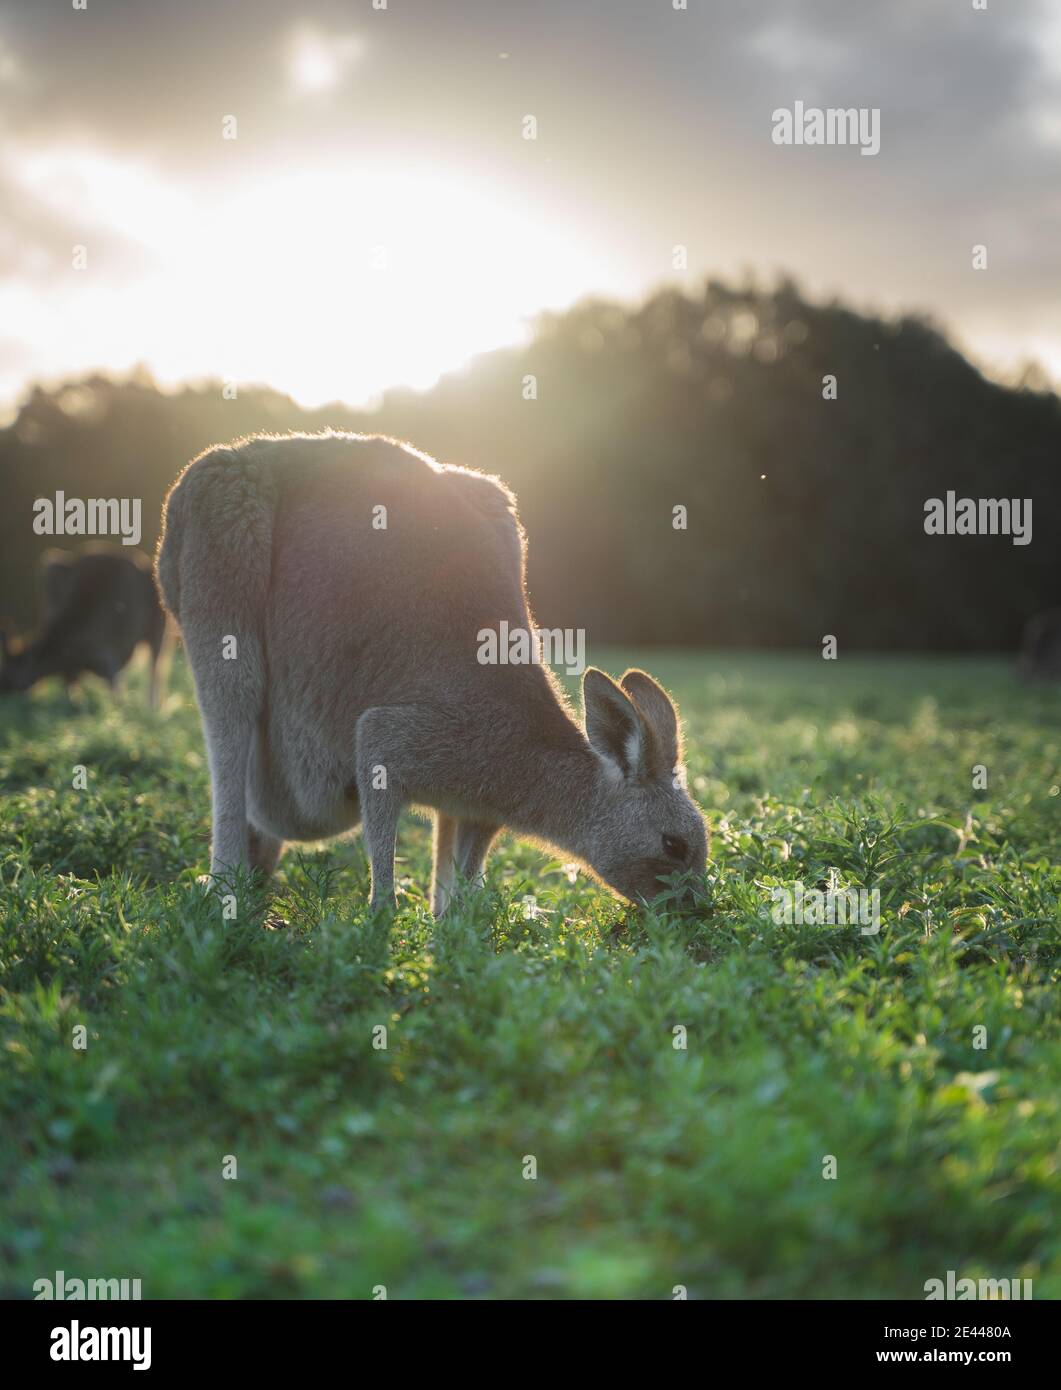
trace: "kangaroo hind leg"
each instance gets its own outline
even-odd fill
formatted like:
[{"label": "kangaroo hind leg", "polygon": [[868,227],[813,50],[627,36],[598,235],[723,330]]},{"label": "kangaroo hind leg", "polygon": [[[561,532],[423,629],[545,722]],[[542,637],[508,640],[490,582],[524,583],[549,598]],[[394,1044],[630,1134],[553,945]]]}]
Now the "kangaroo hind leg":
[{"label": "kangaroo hind leg", "polygon": [[434,874],[432,892],[432,912],[437,917],[443,915],[449,906],[455,890],[460,884],[480,889],[484,883],[484,865],[489,849],[500,829],[499,825],[467,820],[459,820],[440,814],[436,821],[434,856]]},{"label": "kangaroo hind leg", "polygon": [[435,819],[433,846],[433,868],[431,898],[432,913],[437,919],[446,911],[452,895],[456,874],[456,847],[459,821],[439,811]]}]

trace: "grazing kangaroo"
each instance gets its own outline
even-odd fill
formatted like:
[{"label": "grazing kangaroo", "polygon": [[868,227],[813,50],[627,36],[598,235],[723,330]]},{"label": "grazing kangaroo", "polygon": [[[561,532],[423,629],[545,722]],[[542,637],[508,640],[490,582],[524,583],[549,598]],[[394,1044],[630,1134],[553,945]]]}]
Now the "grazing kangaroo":
[{"label": "grazing kangaroo", "polygon": [[0,693],[25,691],[44,678],[59,674],[70,687],[84,672],[101,676],[113,687],[140,642],[148,643],[151,663],[149,697],[152,708],[157,708],[159,663],[166,623],[152,576],[150,559],[140,551],[99,543],[73,553],[50,549],[41,559],[41,624],[37,636],[13,644],[6,627],[0,624]]},{"label": "grazing kangaroo", "polygon": [[649,899],[662,889],[658,877],[679,870],[704,871],[707,846],[703,817],[681,786],[679,722],[673,703],[652,677],[633,669],[617,684],[597,669],[584,674],[585,729],[574,723],[547,666],[479,663],[481,633],[500,628],[533,630],[524,583],[524,541],[512,494],[494,477],[436,462],[394,439],[327,432],[320,435],[259,436],[207,451],[187,466],[168,495],[156,567],[164,602],[181,627],[196,683],[211,771],[213,806],[212,876],[244,865],[271,872],[286,840],[312,840],[341,833],[361,821],[371,867],[373,905],[392,905],[396,830],[400,811],[410,803],[435,811],[432,908],[441,915],[458,880],[479,882],[490,845],[502,827],[563,850],[628,899]]}]

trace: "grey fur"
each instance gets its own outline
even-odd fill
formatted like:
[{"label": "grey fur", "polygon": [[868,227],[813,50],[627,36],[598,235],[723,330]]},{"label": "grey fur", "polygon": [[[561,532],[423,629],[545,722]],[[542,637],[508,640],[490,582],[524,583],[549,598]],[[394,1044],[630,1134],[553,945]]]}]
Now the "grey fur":
[{"label": "grey fur", "polygon": [[[260,436],[205,452],[182,472],[167,500],[156,569],[165,603],[182,627],[203,717],[213,788],[212,875],[249,865],[271,870],[285,840],[312,840],[341,833],[361,821],[371,862],[373,903],[392,903],[395,839],[399,812],[411,803],[435,812],[433,909],[442,913],[458,880],[480,881],[489,846],[502,826],[565,852],[629,899],[654,896],[658,875],[684,868],[703,873],[707,844],[703,817],[675,778],[681,750],[677,717],[669,698],[647,674],[629,671],[619,687],[600,671],[585,672],[586,732],[575,723],[548,669],[540,665],[480,665],[477,635],[484,628],[533,627],[524,584],[524,540],[511,494],[496,478],[441,464],[384,436],[326,435]],[[663,852],[664,835],[685,841],[683,863]],[[223,643],[234,636],[238,657],[224,660]],[[386,530],[372,527],[380,506],[386,508]]]},{"label": "grey fur", "polygon": [[160,658],[163,647],[166,623],[151,574],[151,561],[140,551],[99,542],[72,553],[56,549],[45,552],[41,562],[41,623],[36,636],[14,643],[5,628],[0,628],[0,692],[25,691],[41,679],[59,674],[69,686],[85,673],[97,674],[115,688],[119,675],[141,642],[148,644],[150,655],[149,701],[157,708]]}]

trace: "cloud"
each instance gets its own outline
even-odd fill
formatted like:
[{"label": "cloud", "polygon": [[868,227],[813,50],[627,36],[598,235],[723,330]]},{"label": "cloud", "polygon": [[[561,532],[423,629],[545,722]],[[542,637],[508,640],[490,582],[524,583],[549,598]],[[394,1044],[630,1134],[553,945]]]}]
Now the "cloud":
[{"label": "cloud", "polygon": [[[699,0],[686,11],[625,0],[499,7],[490,0],[464,0],[445,7],[423,0],[359,14],[355,35],[348,0],[316,0],[293,15],[290,0],[183,0],[180,6],[20,7],[0,20],[0,193],[11,213],[0,230],[0,306],[37,294],[52,307],[46,329],[23,309],[27,370],[50,356],[56,370],[93,348],[81,290],[69,283],[69,247],[90,242],[96,289],[151,299],[156,278],[180,279],[185,261],[225,242],[217,214],[253,202],[266,173],[275,185],[307,168],[335,168],[337,178],[366,158],[392,168],[431,167],[458,187],[484,181],[515,206],[528,203],[555,246],[577,238],[591,289],[650,286],[669,276],[673,244],[689,245],[690,275],[756,266],[793,271],[811,290],[887,306],[924,307],[988,352],[1024,333],[1061,366],[1061,309],[1053,292],[1061,166],[1061,23],[1046,2],[1023,0],[988,8],[923,0],[852,6],[849,0],[769,0],[745,6]],[[881,156],[852,162],[841,150],[778,149],[770,142],[771,112],[794,102],[881,108]],[[968,250],[982,240],[990,244],[989,272],[973,277]],[[523,141],[520,121],[530,111],[539,118],[540,140]],[[221,140],[222,116],[238,116],[239,140]],[[80,331],[62,333],[65,294],[71,319]],[[546,295],[549,281],[537,265],[534,283]],[[341,237],[329,250],[341,267]],[[510,257],[512,277],[526,272]]]}]

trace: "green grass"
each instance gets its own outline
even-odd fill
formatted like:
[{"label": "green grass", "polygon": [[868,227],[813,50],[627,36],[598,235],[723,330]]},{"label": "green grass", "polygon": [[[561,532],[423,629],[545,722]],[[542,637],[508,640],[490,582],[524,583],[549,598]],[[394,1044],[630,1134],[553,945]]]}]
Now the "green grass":
[{"label": "green grass", "polygon": [[[383,1284],[391,1297],[670,1297],[679,1284],[693,1297],[922,1297],[927,1278],[1031,1277],[1036,1297],[1057,1296],[1061,1047],[1056,1012],[1061,756],[1058,691],[1021,688],[1003,662],[594,653],[615,672],[631,659],[649,666],[679,697],[687,726],[690,782],[713,827],[707,903],[694,920],[632,911],[531,849],[506,838],[492,856],[487,890],[437,926],[427,914],[428,829],[410,819],[399,846],[408,883],[394,923],[366,912],[367,868],[357,839],[287,853],[275,882],[229,923],[193,882],[207,862],[208,784],[197,714],[182,665],[162,721],[151,718],[134,689],[121,706],[90,686],[73,709],[55,689],[0,706],[2,924],[0,928],[0,1287],[23,1297],[40,1276],[141,1277],[144,1297],[369,1297]],[[771,885],[819,882],[833,868],[842,884],[881,889],[883,928],[775,926],[768,912]],[[987,789],[973,790],[973,766],[987,766]],[[238,1179],[222,1179],[224,1156],[236,1156]],[[73,790],[75,765],[87,768],[87,789]],[[88,1028],[87,1050],[71,1045],[78,1024]]]}]

